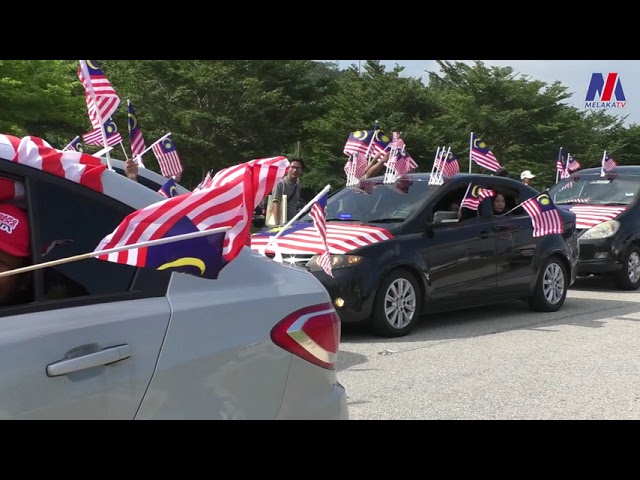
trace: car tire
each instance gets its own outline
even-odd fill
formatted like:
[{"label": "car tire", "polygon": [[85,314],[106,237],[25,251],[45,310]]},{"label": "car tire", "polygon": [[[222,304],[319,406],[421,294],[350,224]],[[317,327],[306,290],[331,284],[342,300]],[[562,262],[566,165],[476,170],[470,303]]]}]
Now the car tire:
[{"label": "car tire", "polygon": [[637,290],[640,286],[640,247],[632,243],[626,251],[623,257],[622,268],[615,276],[615,282],[618,289],[625,290]]},{"label": "car tire", "polygon": [[401,337],[410,333],[419,319],[421,307],[421,293],[414,275],[405,269],[395,269],[384,278],[379,288],[374,301],[372,316],[372,329],[375,334],[386,337]]},{"label": "car tire", "polygon": [[552,312],[559,310],[565,301],[569,284],[569,278],[566,267],[560,259],[556,256],[552,256],[547,258],[542,267],[534,289],[533,295],[529,299],[529,305],[533,311]]}]

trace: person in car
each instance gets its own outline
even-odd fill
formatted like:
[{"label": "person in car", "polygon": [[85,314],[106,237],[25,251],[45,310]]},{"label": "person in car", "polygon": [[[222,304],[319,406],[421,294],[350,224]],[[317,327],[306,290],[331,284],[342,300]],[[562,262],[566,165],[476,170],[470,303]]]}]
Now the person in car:
[{"label": "person in car", "polygon": [[366,179],[370,178],[379,174],[381,170],[390,157],[390,152],[381,152],[376,155],[368,165],[363,178]]},{"label": "person in car", "polygon": [[501,215],[506,212],[506,203],[504,195],[500,193],[496,193],[496,194],[493,198],[493,211],[494,215]]},{"label": "person in car", "polygon": [[[5,272],[30,265],[30,238],[29,225],[26,211],[11,203],[0,203],[0,272]],[[0,306],[6,306],[30,302],[32,298],[29,288],[31,284],[29,275],[25,273],[0,277]]]},{"label": "person in car", "polygon": [[137,182],[137,179],[139,168],[137,163],[131,159],[128,159],[125,163],[125,175],[130,179]]}]

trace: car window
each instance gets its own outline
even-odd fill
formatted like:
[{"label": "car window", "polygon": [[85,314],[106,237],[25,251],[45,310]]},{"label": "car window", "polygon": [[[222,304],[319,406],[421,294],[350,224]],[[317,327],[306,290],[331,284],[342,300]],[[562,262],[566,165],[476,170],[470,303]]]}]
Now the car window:
[{"label": "car window", "polygon": [[638,197],[640,189],[640,178],[619,176],[602,178],[594,175],[583,175],[568,179],[564,179],[550,189],[552,199],[556,205],[587,203],[597,205],[628,205],[634,202]]},{"label": "car window", "polygon": [[402,221],[416,212],[425,201],[429,191],[430,187],[426,181],[420,181],[402,178],[393,184],[385,184],[381,182],[369,182],[364,188],[346,187],[329,197],[327,204],[326,214],[327,220],[337,220],[371,222],[380,221]]},{"label": "car window", "polygon": [[[41,181],[37,181],[30,195],[31,206],[34,210],[35,221],[32,231],[37,242],[36,251],[43,262],[92,252],[104,236],[112,232],[115,228],[132,209],[101,195],[85,192],[73,185],[63,185]],[[125,292],[129,290],[136,270],[134,266],[122,265],[92,258],[50,267],[44,270],[44,295],[46,299],[54,299]]]}]

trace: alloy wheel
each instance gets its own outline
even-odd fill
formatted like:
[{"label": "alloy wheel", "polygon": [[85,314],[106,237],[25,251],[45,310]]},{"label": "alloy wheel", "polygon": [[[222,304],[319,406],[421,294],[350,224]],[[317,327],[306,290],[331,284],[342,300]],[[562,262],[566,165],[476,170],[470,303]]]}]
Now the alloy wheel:
[{"label": "alloy wheel", "polygon": [[385,297],[384,306],[386,318],[391,326],[399,329],[404,327],[410,323],[416,311],[416,293],[410,281],[405,278],[397,278],[388,287]]},{"label": "alloy wheel", "polygon": [[544,274],[542,288],[543,286],[543,293],[546,299],[550,304],[554,305],[562,299],[565,288],[565,280],[562,268],[558,263],[550,263],[545,270]]}]

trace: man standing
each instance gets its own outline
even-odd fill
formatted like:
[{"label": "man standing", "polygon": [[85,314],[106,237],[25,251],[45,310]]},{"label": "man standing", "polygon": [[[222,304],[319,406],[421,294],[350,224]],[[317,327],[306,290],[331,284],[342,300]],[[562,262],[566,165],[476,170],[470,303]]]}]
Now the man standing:
[{"label": "man standing", "polygon": [[[282,181],[277,183],[273,192],[272,209],[275,225],[281,225],[286,223],[290,220],[297,214],[301,188],[300,181],[304,165],[302,158],[295,158],[290,160],[290,164]],[[287,205],[286,218],[281,218],[281,203],[283,195],[286,195]]]},{"label": "man standing", "polygon": [[530,170],[526,170],[521,173],[521,180],[523,183],[531,186],[532,184],[532,179],[536,176],[532,174]]}]

